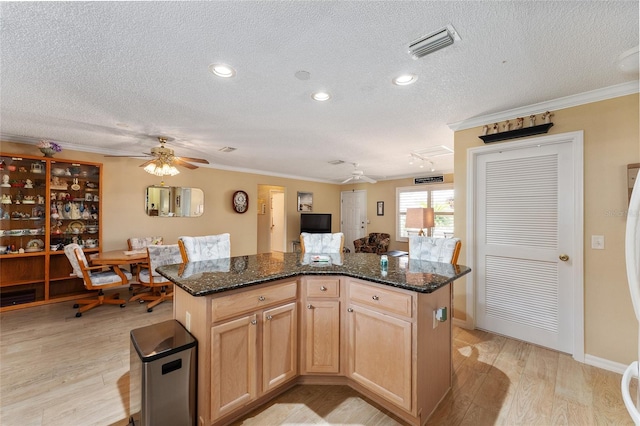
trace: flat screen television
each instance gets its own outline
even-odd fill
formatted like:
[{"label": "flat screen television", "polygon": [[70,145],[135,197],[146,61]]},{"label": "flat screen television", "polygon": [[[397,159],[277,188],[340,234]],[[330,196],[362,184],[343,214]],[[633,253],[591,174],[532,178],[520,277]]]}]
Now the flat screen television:
[{"label": "flat screen television", "polygon": [[315,213],[302,213],[300,219],[300,232],[313,233],[331,233],[331,214]]}]

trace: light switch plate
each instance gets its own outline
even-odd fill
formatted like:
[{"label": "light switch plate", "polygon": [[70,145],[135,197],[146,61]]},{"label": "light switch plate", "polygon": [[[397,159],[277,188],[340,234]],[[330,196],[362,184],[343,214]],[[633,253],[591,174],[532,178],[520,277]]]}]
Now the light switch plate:
[{"label": "light switch plate", "polygon": [[592,249],[596,249],[603,250],[605,247],[605,239],[603,235],[592,235],[591,240],[591,247]]}]

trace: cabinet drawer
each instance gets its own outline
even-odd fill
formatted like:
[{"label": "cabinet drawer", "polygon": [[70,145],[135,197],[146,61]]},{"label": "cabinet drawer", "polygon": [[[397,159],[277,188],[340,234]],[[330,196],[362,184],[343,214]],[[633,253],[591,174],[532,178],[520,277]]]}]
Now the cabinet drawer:
[{"label": "cabinet drawer", "polygon": [[376,286],[354,282],[350,282],[349,291],[349,298],[350,302],[354,302],[373,307],[395,314],[407,317],[412,317],[413,309],[413,299],[412,295],[390,289],[383,288]]},{"label": "cabinet drawer", "polygon": [[261,309],[291,299],[295,299],[297,294],[297,281],[292,281],[239,292],[213,299],[212,302],[212,319],[214,322],[241,314]]},{"label": "cabinet drawer", "polygon": [[306,287],[306,291],[307,297],[312,298],[335,298],[340,296],[340,292],[339,279],[318,279],[315,278],[311,279],[307,279],[305,283]]}]

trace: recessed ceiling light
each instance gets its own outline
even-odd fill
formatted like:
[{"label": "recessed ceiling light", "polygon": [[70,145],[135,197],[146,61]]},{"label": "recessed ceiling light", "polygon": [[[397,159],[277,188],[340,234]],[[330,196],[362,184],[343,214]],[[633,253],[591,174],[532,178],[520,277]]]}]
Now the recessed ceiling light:
[{"label": "recessed ceiling light", "polygon": [[316,92],[312,94],[312,98],[317,101],[326,101],[330,99],[330,94],[326,92]]},{"label": "recessed ceiling light", "polygon": [[417,80],[417,76],[413,74],[404,74],[406,75],[401,75],[397,77],[392,80],[394,84],[402,86],[403,85],[408,85],[413,83]]},{"label": "recessed ceiling light", "polygon": [[217,76],[224,78],[229,78],[235,76],[236,72],[231,66],[224,64],[210,64],[209,67],[210,72]]}]

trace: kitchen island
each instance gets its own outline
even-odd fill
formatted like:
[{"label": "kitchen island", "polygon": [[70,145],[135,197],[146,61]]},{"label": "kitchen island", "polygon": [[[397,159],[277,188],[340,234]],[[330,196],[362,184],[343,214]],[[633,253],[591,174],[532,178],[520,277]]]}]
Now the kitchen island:
[{"label": "kitchen island", "polygon": [[451,282],[471,271],[466,266],[390,257],[386,271],[381,270],[379,256],[372,254],[317,255],[294,253],[271,253],[159,267],[158,271],[177,285],[174,291],[174,317],[188,328],[198,340],[198,425],[219,425],[226,424],[254,409],[298,383],[331,384],[347,384],[411,425],[423,425],[451,386]]}]

